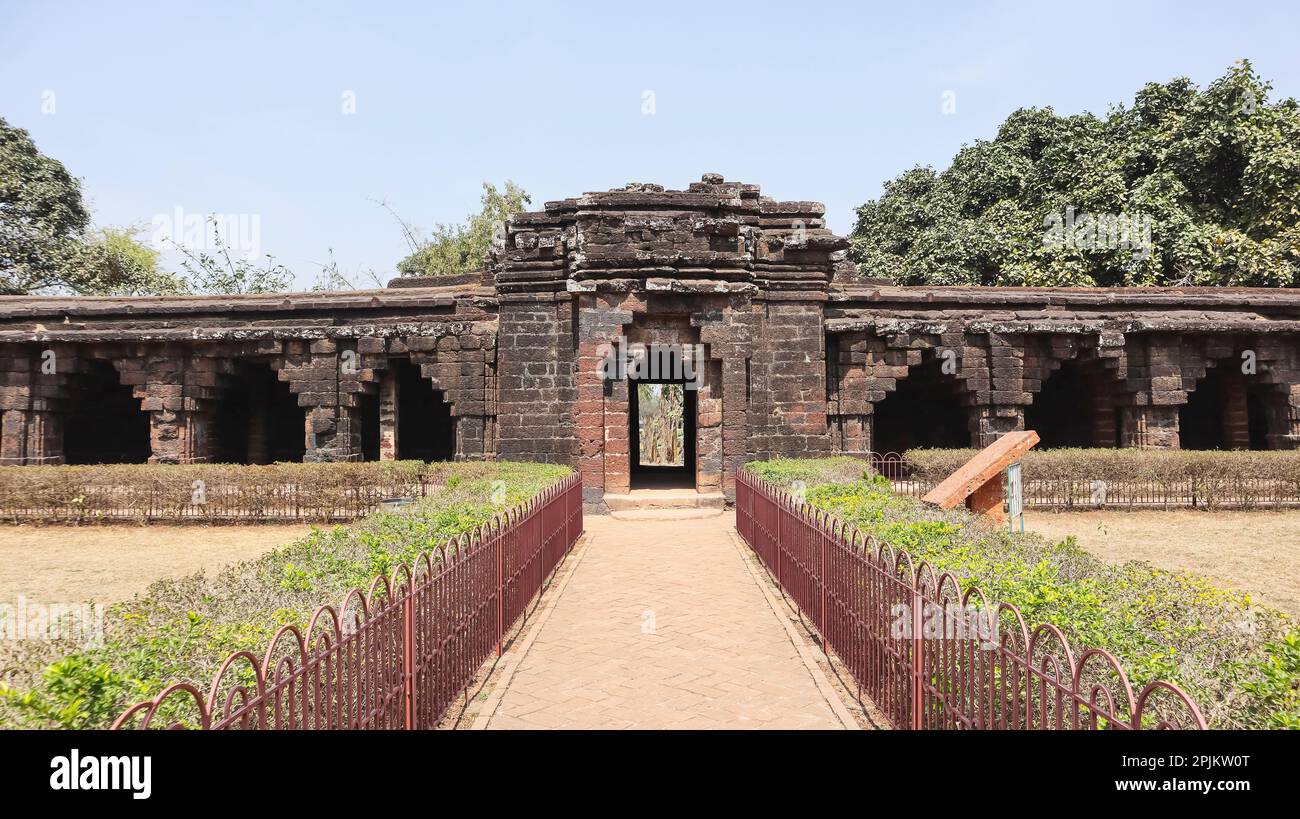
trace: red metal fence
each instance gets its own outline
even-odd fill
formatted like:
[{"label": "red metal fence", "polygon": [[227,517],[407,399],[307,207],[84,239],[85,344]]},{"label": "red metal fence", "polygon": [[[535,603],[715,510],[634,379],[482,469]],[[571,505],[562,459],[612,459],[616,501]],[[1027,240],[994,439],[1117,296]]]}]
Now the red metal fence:
[{"label": "red metal fence", "polygon": [[500,652],[503,641],[583,531],[581,478],[574,474],[493,523],[424,554],[413,566],[402,566],[391,575],[376,577],[367,593],[353,589],[338,608],[324,606],[315,613],[305,631],[288,625],[276,633],[262,658],[247,651],[233,653],[217,672],[206,694],[187,682],[172,684],[152,700],[130,707],[112,726],[149,728],[156,718],[171,727],[218,729],[423,729],[436,727],[491,654]]},{"label": "red metal fence", "polygon": [[742,470],[736,480],[737,530],[822,639],[824,650],[835,652],[865,694],[898,729],[1047,729],[1207,727],[1198,706],[1175,684],[1153,681],[1136,693],[1117,659],[1104,649],[1088,649],[1076,655],[1060,629],[1050,623],[1031,628],[1014,605],[989,602],[977,587],[963,593],[956,578],[885,544],[792,497],[789,493]]}]

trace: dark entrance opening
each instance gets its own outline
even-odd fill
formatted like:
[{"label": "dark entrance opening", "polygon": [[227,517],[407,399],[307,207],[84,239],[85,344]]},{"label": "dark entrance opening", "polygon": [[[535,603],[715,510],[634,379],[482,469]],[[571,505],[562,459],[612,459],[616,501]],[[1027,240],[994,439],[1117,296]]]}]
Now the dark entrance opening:
[{"label": "dark entrance opening", "polygon": [[1118,423],[1115,409],[1108,406],[1101,392],[1095,362],[1066,361],[1046,378],[1030,405],[1025,408],[1025,428],[1036,431],[1040,437],[1039,448],[1082,447],[1113,447],[1117,445]]},{"label": "dark entrance opening", "polygon": [[696,390],[689,389],[684,381],[658,381],[637,380],[629,382],[629,424],[630,488],[635,489],[658,488],[696,488]]},{"label": "dark entrance opening", "polygon": [[151,453],[149,414],[141,409],[140,401],[133,396],[131,387],[121,384],[116,368],[107,361],[94,360],[87,362],[85,369],[77,375],[70,410],[64,419],[63,442],[65,462],[69,464],[146,463]]},{"label": "dark entrance opening", "polygon": [[397,457],[404,460],[449,461],[455,458],[455,427],[450,405],[445,402],[442,391],[433,389],[431,382],[422,375],[419,367],[406,360],[390,362],[397,380]]},{"label": "dark entrance opening", "polygon": [[896,389],[875,405],[872,432],[872,450],[882,454],[890,452],[902,453],[909,449],[922,447],[945,448],[963,448],[972,445],[966,411],[961,404],[958,380],[954,376],[942,372],[942,360],[934,358],[910,369],[907,377],[898,381]]},{"label": "dark entrance opening", "polygon": [[287,384],[279,380],[274,369],[268,363],[241,361],[235,364],[235,372],[227,377],[216,415],[216,438],[215,457],[219,462],[242,464],[265,464],[273,462],[301,462],[305,454],[305,413]]},{"label": "dark entrance opening", "polygon": [[1266,384],[1249,382],[1248,378],[1236,370],[1229,360],[1211,368],[1188,395],[1188,401],[1179,408],[1180,444],[1182,449],[1222,450],[1237,449],[1263,450],[1268,448],[1267,436],[1270,420],[1269,403],[1272,398],[1272,388]]},{"label": "dark entrance opening", "polygon": [[1225,449],[1223,404],[1224,378],[1222,371],[1218,367],[1211,369],[1188,396],[1188,401],[1179,408],[1179,433],[1180,445],[1182,449],[1205,450]]},{"label": "dark entrance opening", "polygon": [[1253,385],[1248,388],[1246,396],[1247,403],[1248,440],[1250,450],[1265,450],[1269,448],[1267,436],[1270,414],[1268,408],[1268,399],[1272,394],[1268,387],[1261,385]]}]

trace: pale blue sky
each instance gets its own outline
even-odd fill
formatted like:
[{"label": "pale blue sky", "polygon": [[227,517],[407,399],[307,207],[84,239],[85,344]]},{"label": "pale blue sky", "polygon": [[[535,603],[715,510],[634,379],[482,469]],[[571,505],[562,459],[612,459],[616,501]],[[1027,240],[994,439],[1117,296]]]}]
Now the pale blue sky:
[{"label": "pale blue sky", "polygon": [[[854,207],[879,193],[883,181],[918,163],[945,167],[961,144],[985,137],[1017,106],[1050,105],[1060,112],[1104,111],[1111,102],[1128,101],[1143,83],[1186,74],[1202,86],[1246,56],[1283,96],[1300,96],[1300,4],[1290,3],[821,3],[509,3],[22,3],[0,0],[0,115],[31,132],[42,151],[61,160],[82,182],[98,224],[149,224],[156,214],[257,214],[261,244],[310,284],[331,246],[345,272],[374,267],[386,279],[406,249],[395,222],[367,198],[386,199],[408,220],[422,227],[460,219],[477,207],[481,181],[515,179],[540,202],[642,180],[681,188],[707,170],[761,185],[769,196],[824,201],[833,230],[850,231]],[[942,113],[943,93],[955,92],[956,114]],[[355,93],[356,114],[342,113],[343,92]],[[655,113],[642,114],[645,91],[654,92]]]}]

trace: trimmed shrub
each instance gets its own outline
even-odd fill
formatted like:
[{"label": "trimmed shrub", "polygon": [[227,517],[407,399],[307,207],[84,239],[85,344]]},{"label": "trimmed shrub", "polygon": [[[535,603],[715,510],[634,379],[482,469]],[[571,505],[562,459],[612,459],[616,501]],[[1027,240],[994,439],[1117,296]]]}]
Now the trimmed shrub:
[{"label": "trimmed shrub", "polygon": [[467,533],[526,501],[572,471],[562,466],[500,462],[436,464],[442,482],[431,486],[427,497],[402,512],[379,510],[351,527],[316,528],[305,538],[210,576],[202,573],[154,582],[143,595],[112,607],[106,612],[103,645],[89,648],[51,641],[0,641],[0,727],[105,728],[126,706],[158,694],[171,680],[186,680],[204,686],[230,653],[244,648],[260,656],[278,628],[289,623],[303,626],[320,605],[337,604],[351,588],[367,589],[374,578],[456,536]]},{"label": "trimmed shrub", "polygon": [[495,465],[486,462],[428,463],[417,461],[386,461],[382,462],[284,463],[260,466],[220,464],[160,465],[0,466],[0,517],[11,521],[86,523],[127,519],[144,521],[245,522],[300,520],[333,522],[357,519],[374,510],[382,499],[398,496],[420,496],[443,485],[451,473],[466,478],[490,472]]},{"label": "trimmed shrub", "polygon": [[[784,486],[803,480],[807,502],[961,579],[963,590],[979,585],[991,599],[1017,605],[1030,623],[1055,623],[1076,647],[1100,647],[1116,654],[1136,688],[1158,678],[1179,684],[1198,702],[1212,728],[1300,728],[1300,633],[1288,615],[1256,603],[1249,595],[1220,589],[1195,574],[1167,572],[1138,561],[1113,566],[1083,551],[1072,537],[1055,544],[1035,534],[1014,534],[988,525],[963,509],[946,511],[891,493],[887,482],[864,474],[864,462],[847,457],[800,461],[780,459],[747,465],[756,476]],[[856,471],[855,481],[843,477]]]},{"label": "trimmed shrub", "polygon": [[[1300,451],[1207,451],[1143,449],[1072,449],[1032,450],[1021,459],[1026,503],[1050,507],[1095,507],[1100,496],[1106,506],[1247,508],[1264,505],[1300,505]],[[978,452],[973,449],[914,449],[905,453],[913,478],[923,485],[934,485],[953,472]]]}]

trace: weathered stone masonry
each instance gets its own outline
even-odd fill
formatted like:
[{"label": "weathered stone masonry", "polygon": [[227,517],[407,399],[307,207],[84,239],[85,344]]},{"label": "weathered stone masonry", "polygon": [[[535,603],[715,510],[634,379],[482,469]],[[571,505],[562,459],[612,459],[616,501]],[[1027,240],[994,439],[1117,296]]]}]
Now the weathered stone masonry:
[{"label": "weathered stone masonry", "polygon": [[965,412],[970,445],[985,445],[1002,433],[1025,428],[1026,413],[1055,372],[1071,365],[1088,383],[1092,433],[1083,445],[1157,447],[1179,447],[1179,416],[1213,369],[1227,374],[1221,395],[1222,439],[1215,448],[1251,448],[1246,421],[1248,399],[1262,410],[1253,427],[1268,449],[1293,449],[1300,446],[1300,293],[1246,289],[1068,289],[848,286],[836,290],[826,310],[826,331],[836,342],[837,356],[830,371],[832,428],[838,450],[855,452],[879,449],[872,435],[875,410],[922,363],[943,355],[956,362],[951,378]]},{"label": "weathered stone masonry", "polygon": [[489,266],[501,299],[499,452],[502,457],[527,457],[575,463],[583,473],[588,500],[597,504],[605,493],[626,493],[630,485],[628,383],[602,379],[600,361],[614,343],[654,342],[703,347],[704,383],[697,396],[695,486],[702,491],[731,491],[732,475],[747,458],[782,452],[827,453],[824,344],[821,308],[827,297],[835,255],[847,245],[824,228],[822,205],[804,202],[778,203],[761,197],[757,186],[726,182],[712,174],[684,191],[667,191],[656,185],[638,185],[546,204],[544,212],[516,215],[499,232]]},{"label": "weathered stone masonry", "polygon": [[[226,297],[96,298],[0,297],[0,464],[27,464],[142,458],[155,462],[321,460],[409,457],[499,458],[567,463],[581,469],[591,506],[633,486],[628,381],[603,378],[601,363],[615,344],[658,343],[698,351],[704,364],[694,404],[692,473],[697,490],[732,495],[734,472],[749,458],[878,451],[894,445],[983,444],[1029,423],[1058,445],[1285,449],[1300,447],[1300,293],[1239,289],[1063,289],[900,287],[865,276],[844,259],[847,242],[826,230],[821,204],[765,199],[757,187],[707,175],[681,192],[643,184],[547,203],[540,212],[516,214],[500,228],[484,274],[440,281],[400,280],[382,291]],[[138,447],[115,442],[138,434]]]},{"label": "weathered stone masonry", "polygon": [[[249,462],[265,462],[284,441],[267,440],[272,433],[293,438],[305,461],[362,459],[361,405],[371,395],[382,410],[393,401],[390,366],[410,362],[451,407],[457,456],[471,460],[495,456],[494,407],[497,319],[491,289],[464,287],[400,289],[373,292],[205,298],[78,299],[8,298],[0,301],[0,457],[5,464],[64,463],[63,427],[77,409],[77,390],[92,362],[109,362],[150,419],[150,462],[179,463],[218,460],[218,453],[245,443],[220,440],[220,412],[239,385],[240,367],[258,366],[286,387],[301,415],[297,430],[267,429],[267,395],[244,396],[246,392],[266,392],[263,384],[239,393],[251,403],[244,431]],[[390,445],[384,457],[398,454]]]}]

